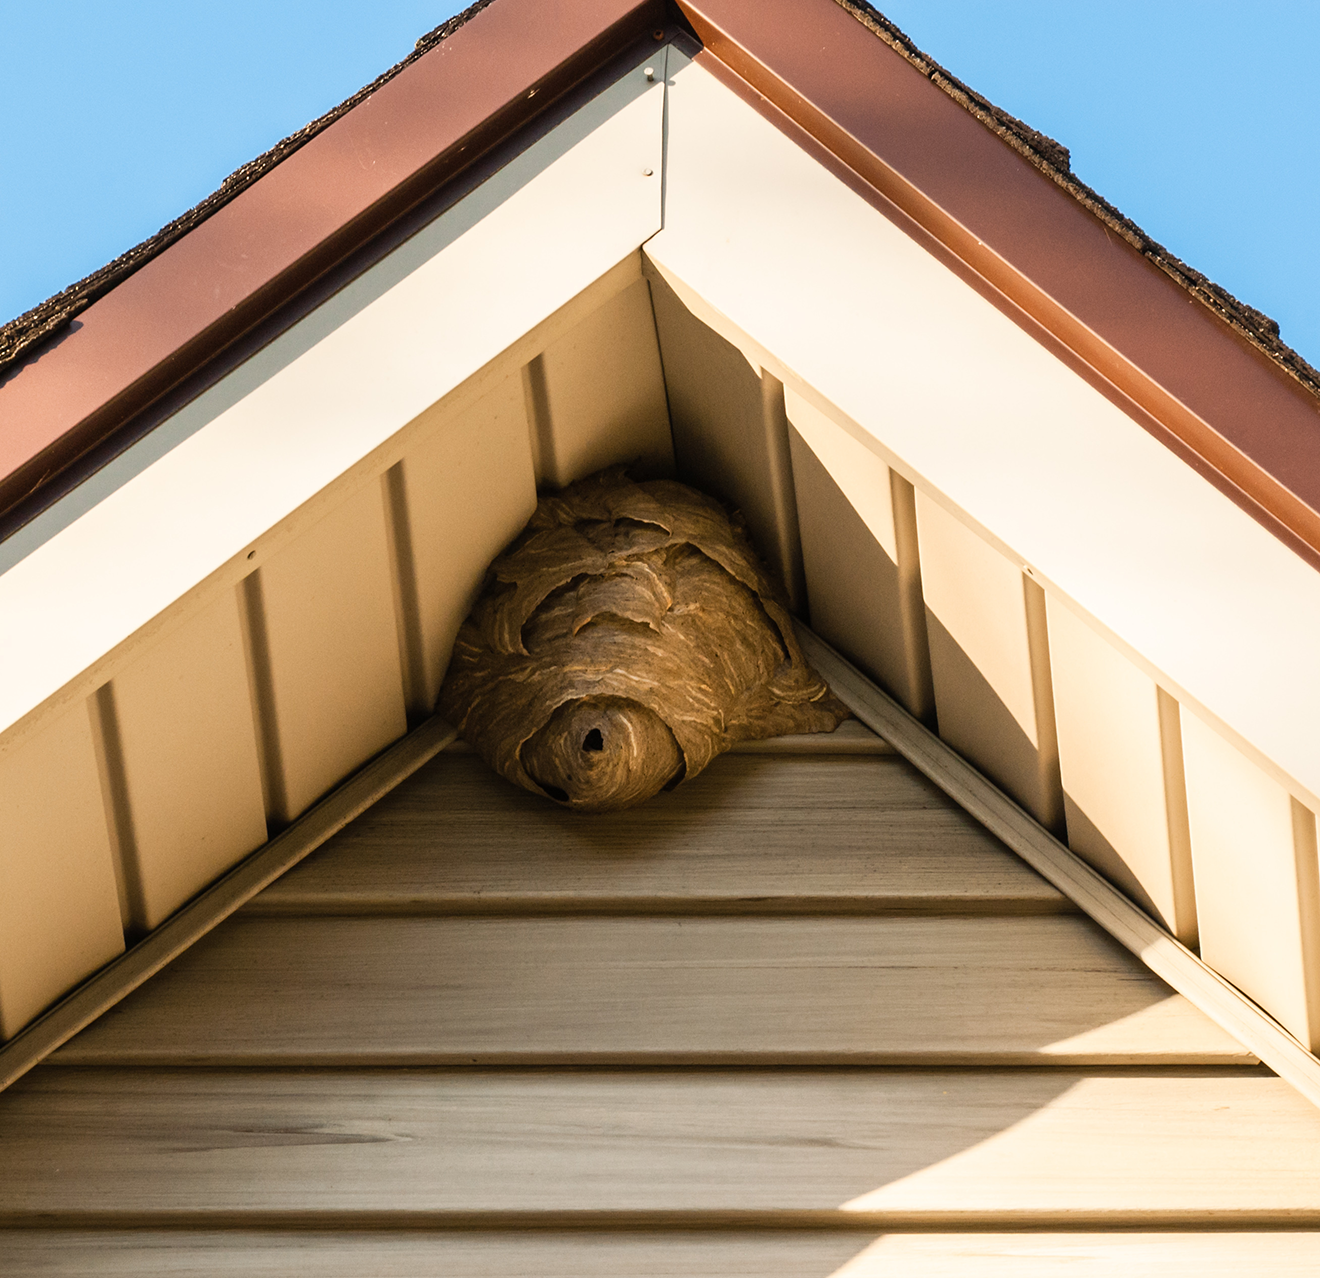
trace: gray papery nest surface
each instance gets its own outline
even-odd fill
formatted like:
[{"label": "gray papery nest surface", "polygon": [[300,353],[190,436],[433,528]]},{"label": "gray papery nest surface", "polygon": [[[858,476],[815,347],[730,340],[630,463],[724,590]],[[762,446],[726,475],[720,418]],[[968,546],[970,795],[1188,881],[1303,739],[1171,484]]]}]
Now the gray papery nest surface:
[{"label": "gray papery nest surface", "polygon": [[831,731],[849,714],[802,656],[781,590],[759,562],[738,516],[711,497],[674,481],[632,482],[616,467],[541,498],[527,528],[491,567],[480,598],[459,633],[437,708],[493,767],[511,781],[574,809],[605,812],[630,806],[699,773],[714,757],[741,741],[792,733]]}]

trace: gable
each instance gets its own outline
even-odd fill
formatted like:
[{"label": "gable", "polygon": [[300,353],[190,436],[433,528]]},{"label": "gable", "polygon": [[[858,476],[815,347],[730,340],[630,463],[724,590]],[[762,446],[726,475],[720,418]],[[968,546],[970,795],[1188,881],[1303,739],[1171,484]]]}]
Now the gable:
[{"label": "gable", "polygon": [[817,628],[1008,793],[1309,1045],[1317,1031],[1316,760],[1304,733],[1320,693],[1306,650],[1320,604],[1314,568],[1226,491],[1160,441],[1151,410],[1034,316],[764,106],[754,109],[707,54],[646,35],[584,101],[519,141],[498,167],[437,212],[5,542],[3,662],[24,675],[4,686],[0,766],[14,882],[0,963],[0,1016],[6,1036],[288,823],[430,712],[452,638],[485,565],[530,514],[536,490],[639,455],[736,501]]}]

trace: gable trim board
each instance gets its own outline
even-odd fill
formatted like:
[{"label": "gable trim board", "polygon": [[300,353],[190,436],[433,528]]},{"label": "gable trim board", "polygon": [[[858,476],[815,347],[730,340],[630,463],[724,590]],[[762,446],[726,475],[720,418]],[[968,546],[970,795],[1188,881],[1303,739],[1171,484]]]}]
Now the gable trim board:
[{"label": "gable trim board", "polygon": [[[1310,636],[1320,632],[1320,574],[975,292],[701,67],[701,60],[673,64],[669,104],[665,228],[645,244],[645,258],[695,315],[784,383],[792,420],[795,400],[815,407],[1084,616],[1091,618],[1185,703],[1196,705],[1310,807],[1320,802],[1320,760],[1307,725],[1320,720],[1320,670],[1310,658]],[[821,316],[848,315],[846,339]],[[809,235],[804,228],[825,224],[831,235]]]},{"label": "gable trim board", "polygon": [[[261,567],[291,533],[309,528],[333,504],[389,469],[404,426],[423,436],[437,427],[432,407],[456,389],[474,399],[487,366],[521,347],[540,325],[604,276],[606,289],[638,281],[636,250],[660,225],[662,78],[645,79],[642,62],[487,182],[117,459],[103,498],[0,575],[0,612],[23,621],[0,632],[0,666],[25,674],[0,686],[0,753],[25,731],[33,710],[82,696],[110,672],[103,659],[200,585],[208,596]],[[587,187],[595,194],[586,215],[577,196]]]}]

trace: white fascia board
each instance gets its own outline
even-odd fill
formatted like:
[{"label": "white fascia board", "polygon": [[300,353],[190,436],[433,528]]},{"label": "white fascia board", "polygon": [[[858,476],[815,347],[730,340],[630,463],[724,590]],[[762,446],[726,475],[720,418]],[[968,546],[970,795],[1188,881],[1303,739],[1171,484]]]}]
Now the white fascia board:
[{"label": "white fascia board", "polygon": [[771,371],[832,403],[886,460],[1022,560],[1044,584],[1110,633],[1181,699],[1203,709],[1306,800],[1320,794],[1320,660],[1320,575],[879,212],[702,68],[670,54],[665,227],[645,251],[664,275],[768,354]]},{"label": "white fascia board", "polygon": [[647,80],[640,63],[468,195],[181,411],[67,501],[75,507],[52,510],[0,577],[0,734],[15,724],[267,531],[635,250],[660,227],[664,77]]}]

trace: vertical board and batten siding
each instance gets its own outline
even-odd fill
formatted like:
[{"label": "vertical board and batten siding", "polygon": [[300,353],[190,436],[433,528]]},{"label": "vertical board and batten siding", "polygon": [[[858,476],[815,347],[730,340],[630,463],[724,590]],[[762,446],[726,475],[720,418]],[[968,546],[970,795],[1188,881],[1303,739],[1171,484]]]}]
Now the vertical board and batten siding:
[{"label": "vertical board and batten siding", "polygon": [[405,732],[406,717],[382,483],[377,479],[338,505],[296,541],[275,554],[253,575],[247,597],[253,638],[252,659],[262,697],[262,731],[270,816],[277,825],[287,824],[348,773]]},{"label": "vertical board and batten siding", "polygon": [[10,1037],[64,990],[124,950],[121,914],[90,708],[84,702],[69,709],[17,749],[0,757],[0,1036]]},{"label": "vertical board and batten siding", "polygon": [[[660,472],[670,467],[664,387],[637,246],[659,227],[663,87],[638,66],[97,476],[68,512],[55,507],[28,529],[0,579],[1,663],[25,674],[0,688],[0,1034],[9,1038],[60,995],[124,949],[124,933],[150,928],[266,838],[266,822],[285,824],[431,708],[458,625],[490,560],[524,523],[535,501],[533,449],[546,443],[569,469],[644,459]],[[534,363],[550,413],[534,433],[527,419],[527,366]],[[617,390],[620,368],[646,368],[642,384]],[[611,452],[616,431],[629,447]]]},{"label": "vertical board and batten siding", "polygon": [[527,522],[536,504],[536,486],[521,376],[511,374],[469,409],[447,417],[437,409],[442,424],[411,449],[399,467],[405,504],[403,528],[416,594],[402,605],[405,627],[416,627],[415,652],[409,663],[420,663],[420,686],[413,691],[411,711],[423,715],[429,713],[438,696],[457,632],[478,594],[488,564]]},{"label": "vertical board and batten siding", "polygon": [[648,285],[640,278],[555,341],[527,367],[528,402],[538,448],[537,481],[545,487],[561,487],[610,465],[628,461],[645,477],[673,477],[674,457],[667,403]]},{"label": "vertical board and batten siding", "polygon": [[1048,672],[1048,656],[1043,595],[1021,568],[918,488],[916,507],[929,647],[939,735],[1007,791],[1047,828],[1062,834],[1063,807],[1052,696]]},{"label": "vertical board and batten siding", "polygon": [[1082,619],[1055,598],[1047,597],[1050,658],[1069,846],[1190,947],[1197,945],[1197,922],[1177,702]]},{"label": "vertical board and batten siding", "polygon": [[1194,714],[1182,715],[1182,741],[1201,951],[1204,960],[1262,1005],[1313,1051],[1320,1049],[1320,876],[1317,865],[1315,818],[1311,812]]},{"label": "vertical board and batten siding", "polygon": [[782,385],[774,378],[767,382],[758,363],[693,316],[660,276],[648,272],[672,426],[673,450],[680,477],[740,509],[757,550],[785,583],[792,606],[800,612],[803,602],[801,559]]},{"label": "vertical board and batten siding", "polygon": [[914,495],[911,485],[876,455],[832,423],[823,412],[792,391],[786,391],[786,408],[792,430],[792,459],[811,627],[901,702],[916,717],[933,726],[934,702],[920,571]]},{"label": "vertical board and batten siding", "polygon": [[[1035,585],[1012,561],[920,492],[916,499],[922,536],[913,535],[912,591],[900,590],[900,527],[892,494],[901,477],[820,409],[797,395],[789,395],[790,419],[796,428],[794,464],[812,627],[913,710],[909,672],[928,659],[934,667],[940,735],[1034,813],[1044,784],[1054,807],[1062,799],[1068,844],[1186,943],[1196,944],[1196,923],[1176,701],[1056,599],[1046,598],[1044,635],[1032,628],[1026,606]],[[1036,746],[1042,720],[1056,734],[1060,779]],[[930,614],[928,658],[925,628],[916,642],[902,623],[904,611],[923,608]],[[1052,677],[1043,688],[1032,648],[1044,638]]]},{"label": "vertical board and batten siding", "polygon": [[114,813],[110,832],[117,845],[128,908],[125,926],[134,931],[149,930],[267,838],[266,813],[242,621],[237,593],[229,591],[136,657],[99,693],[107,757],[107,788]]}]

